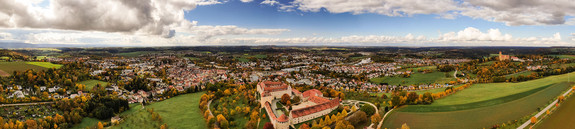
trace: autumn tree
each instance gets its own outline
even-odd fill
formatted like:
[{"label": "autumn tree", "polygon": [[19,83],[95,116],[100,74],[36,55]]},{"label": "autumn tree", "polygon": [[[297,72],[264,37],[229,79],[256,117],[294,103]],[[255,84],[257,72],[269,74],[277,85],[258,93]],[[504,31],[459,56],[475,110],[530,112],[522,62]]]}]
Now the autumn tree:
[{"label": "autumn tree", "polygon": [[537,118],[533,116],[534,117],[531,117],[530,121],[533,125],[534,124],[537,122]]},{"label": "autumn tree", "polygon": [[300,125],[299,129],[310,129],[309,125],[308,125],[304,123],[305,124]]},{"label": "autumn tree", "polygon": [[274,127],[272,123],[270,122],[266,122],[263,128],[264,129],[274,129]]},{"label": "autumn tree", "polygon": [[405,122],[401,127],[401,129],[410,129],[410,128]]},{"label": "autumn tree", "polygon": [[287,94],[283,94],[281,97],[281,103],[284,104],[286,104],[289,100],[290,102],[290,96]]},{"label": "autumn tree", "polygon": [[98,129],[103,129],[104,127],[102,123],[100,122],[98,122],[98,126],[97,124]]}]

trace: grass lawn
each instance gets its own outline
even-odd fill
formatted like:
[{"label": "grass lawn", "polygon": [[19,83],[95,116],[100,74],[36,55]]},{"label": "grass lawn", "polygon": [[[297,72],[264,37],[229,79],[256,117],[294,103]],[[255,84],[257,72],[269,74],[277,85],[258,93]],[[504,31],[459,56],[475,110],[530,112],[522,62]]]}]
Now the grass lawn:
[{"label": "grass lawn", "polygon": [[518,119],[537,111],[540,107],[545,105],[565,90],[571,87],[566,81],[568,77],[575,79],[575,73],[568,73],[573,75],[566,74],[554,76],[518,83],[498,83],[476,84],[467,89],[458,92],[445,98],[436,101],[430,105],[413,105],[398,109],[387,117],[382,128],[399,128],[401,124],[406,123],[412,128],[444,129],[459,128],[478,128],[489,127],[493,125]]},{"label": "grass lawn", "polygon": [[[169,128],[184,129],[200,129],[207,128],[202,114],[200,111],[199,107],[200,96],[205,92],[201,92],[197,93],[191,93],[177,96],[160,102],[156,102],[149,105],[144,108],[153,108],[155,112],[159,113],[163,120],[167,124]],[[142,110],[140,104],[130,105],[131,109],[120,114],[125,115],[124,119],[127,120],[113,128],[138,128],[142,129],[146,128],[157,128],[161,125],[157,125],[158,122],[151,120],[151,115],[146,110]]]},{"label": "grass lawn", "polygon": [[27,62],[0,62],[0,70],[1,70],[9,74],[11,74],[15,71],[24,71],[29,69],[40,70],[44,70],[48,69],[48,68],[36,65],[30,64]]},{"label": "grass lawn", "polygon": [[78,83],[82,84],[86,86],[85,89],[85,90],[89,90],[88,91],[92,89],[92,88],[98,84],[100,84],[102,86],[106,86],[110,83],[106,82],[97,80],[95,80],[91,79],[93,80],[88,80],[80,82]]},{"label": "grass lawn", "polygon": [[[260,112],[261,113],[265,113],[265,116],[267,117],[260,119],[260,123],[259,124],[258,129],[263,129],[263,125],[264,127],[265,123],[270,122],[269,116],[268,115],[265,109],[261,109]],[[297,125],[296,127],[298,127]]]},{"label": "grass lawn", "polygon": [[78,124],[73,126],[71,129],[84,129],[88,127],[92,127],[97,126],[97,125],[100,120],[96,119],[97,118],[84,117],[82,120],[82,122]]},{"label": "grass lawn", "polygon": [[26,62],[26,64],[29,64],[39,66],[46,68],[57,68],[57,69],[63,66],[64,65],[58,64],[54,64],[50,62]]},{"label": "grass lawn", "polygon": [[575,119],[573,119],[573,114],[575,114],[575,103],[575,99],[571,98],[569,98],[564,102],[562,104],[555,112],[542,121],[541,122],[540,124],[536,126],[539,129],[562,129],[571,128],[575,127]]},{"label": "grass lawn", "polygon": [[[449,83],[449,81],[455,81],[455,78],[451,77],[446,77],[444,72],[431,72],[433,73],[428,73],[422,74],[424,73],[418,73],[412,74],[409,78],[405,78],[396,76],[392,77],[379,77],[370,79],[370,82],[377,84],[382,83],[380,82],[387,83],[390,85],[403,85],[403,86],[415,84],[415,85],[422,84],[428,84],[437,83],[441,84],[445,83]],[[454,72],[448,72],[452,77],[453,73]]]}]

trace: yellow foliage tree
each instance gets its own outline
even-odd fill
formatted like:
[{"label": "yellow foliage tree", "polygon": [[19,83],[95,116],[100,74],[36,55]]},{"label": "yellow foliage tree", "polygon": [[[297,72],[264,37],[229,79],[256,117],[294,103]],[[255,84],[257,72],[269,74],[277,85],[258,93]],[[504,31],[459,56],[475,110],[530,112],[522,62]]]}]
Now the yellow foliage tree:
[{"label": "yellow foliage tree", "polygon": [[103,129],[103,124],[100,122],[98,122],[98,126],[97,124],[98,129]]},{"label": "yellow foliage tree", "polygon": [[410,129],[410,128],[405,122],[401,127],[401,129]]},{"label": "yellow foliage tree", "polygon": [[532,117],[530,120],[532,124],[535,124],[537,122],[537,118],[536,117]]}]

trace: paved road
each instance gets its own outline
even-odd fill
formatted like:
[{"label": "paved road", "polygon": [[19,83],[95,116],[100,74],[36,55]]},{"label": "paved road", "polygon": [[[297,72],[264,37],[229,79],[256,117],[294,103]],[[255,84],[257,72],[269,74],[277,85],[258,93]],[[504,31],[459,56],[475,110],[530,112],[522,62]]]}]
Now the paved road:
[{"label": "paved road", "polygon": [[210,116],[214,116],[212,113],[211,108],[210,110],[210,105],[213,99],[211,101],[210,99],[208,103],[207,104],[207,109],[210,115]]},{"label": "paved road", "polygon": [[[555,106],[555,104],[559,101],[557,100],[554,101],[549,105],[534,116],[537,118],[539,118],[541,115],[554,106]],[[532,122],[529,120],[527,121],[523,124],[516,129],[523,129],[527,127]],[[573,90],[571,87],[568,91],[563,94],[563,96],[565,96]]]},{"label": "paved road", "polygon": [[56,102],[37,102],[33,103],[25,103],[9,104],[1,104],[0,107],[5,107],[16,106],[20,106],[35,105],[50,104],[55,103]]}]

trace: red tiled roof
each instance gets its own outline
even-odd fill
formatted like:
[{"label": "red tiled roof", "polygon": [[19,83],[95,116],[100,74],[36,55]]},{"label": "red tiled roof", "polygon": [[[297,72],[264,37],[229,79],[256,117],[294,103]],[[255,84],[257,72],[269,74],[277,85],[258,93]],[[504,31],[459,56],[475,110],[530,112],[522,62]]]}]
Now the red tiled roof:
[{"label": "red tiled roof", "polygon": [[287,116],[284,114],[283,114],[276,120],[279,122],[287,122],[288,120]]},{"label": "red tiled roof", "polygon": [[316,89],[310,89],[312,90],[308,90],[304,92],[303,93],[303,97],[306,98],[312,96],[310,95],[317,96],[322,95],[324,94],[320,91]]},{"label": "red tiled roof", "polygon": [[288,89],[288,85],[281,82],[263,81],[265,82],[261,82],[257,85],[259,86],[266,92],[272,92],[286,90]]},{"label": "red tiled roof", "polygon": [[304,116],[325,110],[339,105],[341,99],[337,98],[330,100],[320,97],[315,96],[309,99],[315,99],[323,102],[321,103],[317,103],[317,105],[307,107],[293,110],[291,112],[293,118]]}]

